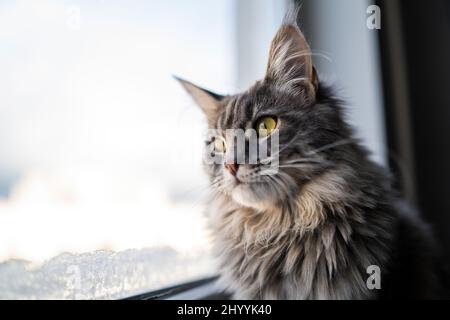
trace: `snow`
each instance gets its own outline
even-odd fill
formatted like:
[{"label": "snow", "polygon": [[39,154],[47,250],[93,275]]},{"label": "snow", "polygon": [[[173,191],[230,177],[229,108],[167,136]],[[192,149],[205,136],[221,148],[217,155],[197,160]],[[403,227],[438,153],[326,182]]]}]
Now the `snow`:
[{"label": "snow", "polygon": [[170,248],[165,247],[136,250],[128,250],[120,252],[106,251],[96,251],[91,253],[77,254],[64,253],[38,266],[23,260],[10,260],[0,264],[0,299],[113,299],[122,298],[204,277],[214,275],[214,266],[211,258],[207,252],[180,253]]},{"label": "snow", "polygon": [[174,199],[169,188],[162,183],[142,175],[137,179],[128,172],[120,178],[121,184],[114,184],[108,178],[108,174],[97,170],[95,175],[85,168],[71,175],[61,171],[52,174],[48,172],[32,172],[25,174],[14,187],[9,198],[0,201],[0,299],[104,299],[121,298],[215,274],[214,262],[209,253],[211,240],[206,224],[201,197],[195,200]]}]

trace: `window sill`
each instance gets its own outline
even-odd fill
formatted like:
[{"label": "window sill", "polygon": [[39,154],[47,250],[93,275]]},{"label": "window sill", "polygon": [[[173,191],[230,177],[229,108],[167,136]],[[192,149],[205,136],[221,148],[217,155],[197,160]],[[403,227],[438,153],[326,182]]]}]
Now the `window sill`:
[{"label": "window sill", "polygon": [[216,282],[219,276],[211,277],[166,288],[125,298],[124,300],[222,300],[226,300],[230,298],[227,294],[223,293],[218,287]]}]

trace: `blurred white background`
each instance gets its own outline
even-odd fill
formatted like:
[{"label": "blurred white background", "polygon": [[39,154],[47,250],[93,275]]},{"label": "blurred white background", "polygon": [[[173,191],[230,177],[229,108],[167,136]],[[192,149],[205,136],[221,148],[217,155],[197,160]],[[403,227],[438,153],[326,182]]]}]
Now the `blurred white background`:
[{"label": "blurred white background", "polygon": [[80,252],[103,248],[120,249],[169,244],[185,248],[195,244],[201,233],[191,216],[198,211],[191,202],[196,199],[205,182],[201,170],[202,116],[171,76],[177,74],[211,87],[232,90],[234,81],[234,59],[232,2],[227,0],[209,1],[69,1],[44,0],[40,1],[3,1],[0,5],[1,70],[0,81],[0,186],[3,198],[0,203],[0,260],[18,257],[39,262],[63,251]]},{"label": "blurred white background", "polygon": [[[0,248],[0,262],[20,259],[31,261],[35,267],[64,252],[79,253],[101,250],[115,250],[168,247],[182,257],[205,254],[209,243],[204,226],[201,202],[207,184],[201,170],[201,148],[203,144],[203,117],[171,75],[176,74],[210,87],[231,91],[235,84],[234,3],[228,0],[208,1],[99,1],[22,0],[0,2],[0,87]],[[202,267],[183,266],[186,278],[206,272]],[[162,259],[163,255],[157,254],[152,260]],[[0,291],[12,289],[3,285]],[[175,273],[173,267],[165,272]]]}]

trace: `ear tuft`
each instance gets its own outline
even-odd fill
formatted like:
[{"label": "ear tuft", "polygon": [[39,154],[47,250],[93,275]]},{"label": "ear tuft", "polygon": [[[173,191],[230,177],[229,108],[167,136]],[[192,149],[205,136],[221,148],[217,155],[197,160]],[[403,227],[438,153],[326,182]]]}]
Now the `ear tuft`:
[{"label": "ear tuft", "polygon": [[212,121],[215,117],[217,113],[218,109],[220,105],[220,101],[225,97],[202,88],[186,80],[180,78],[176,76],[173,76],[184,88],[190,95],[196,103],[201,109],[207,117],[208,121]]},{"label": "ear tuft", "polygon": [[313,66],[310,48],[304,36],[298,27],[295,21],[299,11],[286,15],[285,21],[276,34],[272,42],[269,54],[269,60],[266,73],[266,79],[274,82],[283,89],[293,92],[298,89],[310,98],[314,98],[317,87],[317,78]]}]

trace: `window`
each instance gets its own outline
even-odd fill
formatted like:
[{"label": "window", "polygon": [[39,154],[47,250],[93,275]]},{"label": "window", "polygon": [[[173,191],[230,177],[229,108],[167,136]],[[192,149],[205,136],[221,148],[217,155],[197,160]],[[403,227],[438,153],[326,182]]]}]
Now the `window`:
[{"label": "window", "polygon": [[0,32],[2,40],[0,54],[0,138],[0,298],[118,298],[212,275],[216,272],[208,252],[210,242],[205,228],[201,202],[206,190],[206,182],[201,167],[201,152],[204,126],[201,114],[171,75],[176,74],[208,87],[231,92],[235,83],[235,62],[233,1],[128,1],[47,0],[36,3],[29,1],[5,1],[0,4]]}]

